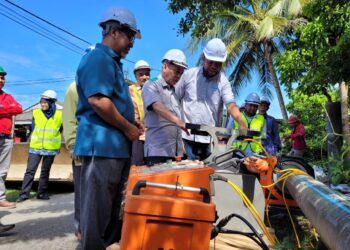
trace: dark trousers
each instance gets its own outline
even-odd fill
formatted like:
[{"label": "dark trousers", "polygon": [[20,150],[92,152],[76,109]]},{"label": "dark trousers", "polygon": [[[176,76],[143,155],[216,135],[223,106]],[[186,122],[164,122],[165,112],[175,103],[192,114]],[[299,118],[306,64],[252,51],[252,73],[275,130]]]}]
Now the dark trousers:
[{"label": "dark trousers", "polygon": [[81,211],[80,224],[82,236],[82,248],[85,250],[104,250],[107,246],[119,241],[121,237],[122,223],[120,216],[121,202],[122,202],[124,186],[128,178],[130,167],[130,159],[120,159],[97,157],[81,157],[82,164],[81,173]]},{"label": "dark trousers", "polygon": [[80,181],[81,169],[81,165],[76,165],[75,161],[73,159],[72,164],[73,175],[74,187],[74,219],[75,233],[80,233],[80,202],[81,198],[80,191]]},{"label": "dark trousers", "polygon": [[207,158],[211,154],[210,149],[210,144],[208,143],[201,143],[188,140],[184,139],[184,145],[187,157],[190,160],[203,160]]},{"label": "dark trousers", "polygon": [[132,152],[131,161],[131,165],[141,166],[145,165],[144,156],[144,141],[138,140],[134,141],[133,140],[132,147]]},{"label": "dark trousers", "polygon": [[38,167],[41,160],[42,159],[41,173],[40,176],[38,189],[37,193],[37,197],[39,195],[47,194],[48,192],[48,187],[50,170],[55,157],[55,155],[49,156],[45,156],[29,153],[29,154],[26,171],[24,177],[22,184],[22,190],[20,195],[22,196],[29,197],[29,195],[34,179],[34,177]]}]

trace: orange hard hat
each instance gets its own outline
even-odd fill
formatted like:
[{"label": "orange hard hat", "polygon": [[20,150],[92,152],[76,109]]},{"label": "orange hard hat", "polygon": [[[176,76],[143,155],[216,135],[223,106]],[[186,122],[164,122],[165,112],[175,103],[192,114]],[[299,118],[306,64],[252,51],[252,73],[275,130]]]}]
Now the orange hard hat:
[{"label": "orange hard hat", "polygon": [[291,124],[295,123],[300,122],[299,117],[295,115],[291,115],[288,120],[288,123]]}]

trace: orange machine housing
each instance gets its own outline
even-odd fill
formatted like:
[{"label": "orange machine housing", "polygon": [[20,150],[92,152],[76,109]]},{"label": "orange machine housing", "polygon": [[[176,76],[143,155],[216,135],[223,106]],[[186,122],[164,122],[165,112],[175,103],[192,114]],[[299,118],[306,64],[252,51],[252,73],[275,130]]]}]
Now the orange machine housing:
[{"label": "orange machine housing", "polygon": [[[178,162],[166,163],[149,167],[150,166],[131,166],[127,187],[127,191],[131,191],[137,182],[141,180],[149,181],[158,183],[171,184],[175,185],[177,183],[183,186],[188,186],[200,188],[206,188],[210,192],[210,176],[215,173],[213,168],[200,162],[186,160]],[[141,191],[141,194],[154,194],[185,198],[190,198],[196,200],[202,200],[203,198],[201,194],[185,192],[180,190],[159,189],[157,188],[149,187]]]},{"label": "orange machine housing", "polygon": [[138,195],[132,194],[132,189],[139,180],[144,180],[157,183],[186,186],[200,188],[206,188],[210,193],[210,175],[214,173],[214,169],[203,164],[187,161],[182,162],[158,165],[151,167],[132,167],[130,173],[127,189],[124,211],[122,237],[120,245],[122,250],[198,250],[209,249],[209,244],[212,226],[215,219],[215,205],[209,200],[203,202],[203,196],[199,194],[177,189],[173,190],[147,186],[141,189]]}]

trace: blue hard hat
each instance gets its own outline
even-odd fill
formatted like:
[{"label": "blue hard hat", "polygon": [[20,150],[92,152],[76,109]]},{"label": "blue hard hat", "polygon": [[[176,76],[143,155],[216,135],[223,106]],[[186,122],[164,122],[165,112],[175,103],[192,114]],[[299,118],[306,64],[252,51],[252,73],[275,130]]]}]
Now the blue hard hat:
[{"label": "blue hard hat", "polygon": [[260,103],[267,103],[269,106],[271,103],[269,99],[266,95],[262,96],[260,99]]},{"label": "blue hard hat", "polygon": [[114,21],[118,22],[123,26],[125,26],[132,30],[136,33],[135,37],[137,38],[141,38],[141,34],[139,29],[137,29],[137,26],[136,19],[133,13],[127,9],[118,7],[113,7],[109,9],[108,9],[100,20],[99,25],[102,28],[104,28],[104,23],[108,22],[109,21]]},{"label": "blue hard hat", "polygon": [[260,103],[260,98],[258,94],[256,93],[251,93],[246,97],[245,102],[247,104],[259,105]]}]

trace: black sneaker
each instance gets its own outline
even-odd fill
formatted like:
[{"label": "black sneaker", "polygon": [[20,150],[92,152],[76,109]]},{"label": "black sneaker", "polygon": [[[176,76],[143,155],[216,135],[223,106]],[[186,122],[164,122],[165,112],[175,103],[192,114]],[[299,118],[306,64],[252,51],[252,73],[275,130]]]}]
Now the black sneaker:
[{"label": "black sneaker", "polygon": [[37,199],[44,200],[49,200],[50,198],[49,194],[39,194],[38,196],[37,194]]},{"label": "black sneaker", "polygon": [[17,203],[19,203],[29,199],[29,197],[21,195],[22,196],[19,196],[16,200]]}]

